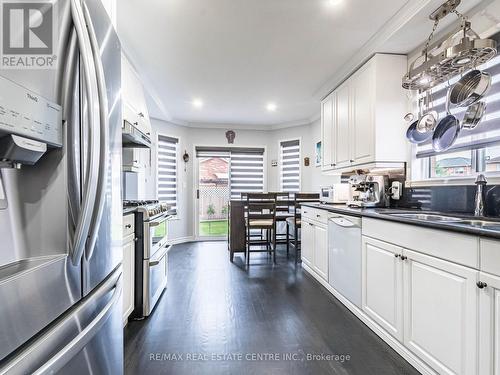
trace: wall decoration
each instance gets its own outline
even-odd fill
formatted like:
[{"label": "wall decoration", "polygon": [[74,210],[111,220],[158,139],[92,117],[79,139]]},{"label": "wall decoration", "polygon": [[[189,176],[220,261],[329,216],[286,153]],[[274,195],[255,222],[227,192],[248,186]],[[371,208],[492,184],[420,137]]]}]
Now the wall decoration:
[{"label": "wall decoration", "polygon": [[184,171],[186,171],[186,167],[188,162],[189,162],[190,157],[188,153],[187,154],[187,150],[185,150],[183,155],[182,157],[185,164],[184,165]]},{"label": "wall decoration", "polygon": [[322,149],[321,151],[322,146],[322,142],[321,141],[317,141],[315,147],[315,165],[316,167],[320,167],[322,163]]},{"label": "wall decoration", "polygon": [[229,130],[225,132],[226,139],[227,137],[228,144],[233,144],[236,135],[234,131],[233,130]]},{"label": "wall decoration", "polygon": [[308,167],[310,164],[310,159],[309,157],[305,157],[304,160],[304,166]]}]

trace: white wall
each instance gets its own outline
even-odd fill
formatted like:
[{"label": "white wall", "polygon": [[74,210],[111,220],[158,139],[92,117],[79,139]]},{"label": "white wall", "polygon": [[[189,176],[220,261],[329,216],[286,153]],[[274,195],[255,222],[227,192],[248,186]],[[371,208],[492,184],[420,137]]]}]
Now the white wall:
[{"label": "white wall", "polygon": [[[171,239],[189,239],[194,237],[195,203],[194,148],[201,145],[210,146],[227,146],[225,135],[226,129],[212,129],[184,127],[160,120],[152,119],[153,135],[154,143],[152,153],[156,156],[156,142],[157,134],[161,134],[179,138],[180,142],[179,147],[180,153],[178,163],[178,219],[172,222],[169,228]],[[301,138],[301,145],[302,191],[313,192],[318,191],[320,185],[336,182],[337,178],[332,176],[323,176],[319,167],[314,167],[314,153],[315,143],[320,140],[321,134],[320,121],[318,120],[311,124],[302,126],[277,130],[235,130],[236,136],[233,146],[248,147],[262,147],[266,149],[265,159],[266,167],[265,190],[272,191],[279,190],[279,167],[271,167],[271,160],[279,160],[279,144],[280,140]],[[156,158],[153,156],[153,164],[150,172],[151,178],[146,178],[148,187],[148,195],[156,197],[156,184],[149,181],[154,181],[156,166]],[[185,150],[190,154],[190,160],[184,172],[184,163],[181,157]],[[310,157],[310,166],[306,167],[302,164],[305,156]]]}]

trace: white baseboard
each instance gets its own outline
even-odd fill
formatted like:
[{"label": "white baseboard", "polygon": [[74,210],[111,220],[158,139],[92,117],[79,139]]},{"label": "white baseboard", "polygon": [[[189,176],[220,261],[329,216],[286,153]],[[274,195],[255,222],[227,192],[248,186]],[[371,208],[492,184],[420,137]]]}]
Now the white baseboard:
[{"label": "white baseboard", "polygon": [[337,299],[343,304],[359,319],[381,338],[416,369],[421,373],[425,375],[437,375],[437,373],[399,341],[382,328],[359,308],[339,293],[327,282],[323,279],[309,266],[302,261],[302,268],[306,271],[318,282],[325,288]]},{"label": "white baseboard", "polygon": [[172,245],[180,244],[185,243],[191,242],[195,241],[195,238],[192,236],[189,236],[185,237],[180,237],[173,239],[169,239],[168,242]]}]

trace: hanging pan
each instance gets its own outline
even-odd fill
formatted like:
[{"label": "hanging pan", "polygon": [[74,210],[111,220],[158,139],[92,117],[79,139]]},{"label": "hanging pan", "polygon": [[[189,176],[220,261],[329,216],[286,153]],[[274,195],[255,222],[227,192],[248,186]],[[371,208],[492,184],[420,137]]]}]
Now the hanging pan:
[{"label": "hanging pan", "polygon": [[[422,132],[418,130],[418,124],[422,117],[422,99],[420,99],[418,105],[419,109],[419,113],[417,115],[417,119],[411,123],[407,130],[406,135],[408,141],[414,144],[419,144],[428,140],[432,137],[432,131],[426,132]],[[409,121],[413,121],[413,115],[412,117]],[[406,120],[406,115],[405,118]]]},{"label": "hanging pan", "polygon": [[440,152],[448,150],[452,146],[456,140],[460,132],[461,128],[461,123],[455,116],[450,113],[449,106],[450,100],[451,90],[448,90],[448,96],[446,102],[446,111],[447,115],[440,120],[434,131],[432,138],[432,142],[433,148],[436,152]]}]

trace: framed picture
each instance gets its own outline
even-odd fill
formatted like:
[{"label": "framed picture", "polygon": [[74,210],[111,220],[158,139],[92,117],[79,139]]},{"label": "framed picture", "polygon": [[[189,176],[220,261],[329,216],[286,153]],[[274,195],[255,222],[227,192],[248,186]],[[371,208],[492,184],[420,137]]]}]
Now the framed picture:
[{"label": "framed picture", "polygon": [[321,151],[322,143],[321,141],[317,141],[315,147],[315,165],[316,167],[320,167],[322,162],[322,153]]}]

